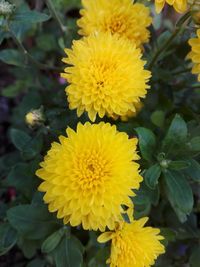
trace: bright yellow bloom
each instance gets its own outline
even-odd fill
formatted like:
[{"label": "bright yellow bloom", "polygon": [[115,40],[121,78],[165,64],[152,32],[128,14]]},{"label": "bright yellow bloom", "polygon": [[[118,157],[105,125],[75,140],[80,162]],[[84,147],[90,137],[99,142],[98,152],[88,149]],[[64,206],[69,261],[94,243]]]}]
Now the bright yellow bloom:
[{"label": "bright yellow bloom", "polygon": [[142,178],[139,174],[139,165],[133,161],[140,159],[136,152],[137,138],[128,139],[128,135],[117,131],[115,126],[112,126],[108,123],[91,124],[87,122],[83,125],[79,123],[76,132],[69,128],[67,130],[68,137],[59,136],[60,143],[53,143],[44,160],[40,165],[42,168],[38,170],[36,174],[45,181],[40,185],[39,190],[45,192],[44,201],[49,204],[49,211],[53,212],[57,211],[57,218],[63,218],[66,225],[68,222],[73,226],[77,226],[81,224],[85,230],[98,230],[105,231],[106,226],[110,229],[114,229],[115,223],[122,220],[121,213],[125,213],[121,205],[127,206],[132,211],[133,205],[130,196],[134,195],[132,189],[138,189]]},{"label": "bright yellow bloom", "polygon": [[95,32],[109,32],[113,34],[116,34],[121,37],[127,38],[135,43],[138,47],[145,43],[149,41],[150,32],[146,28],[151,25],[152,19],[150,16],[150,9],[139,3],[133,4],[133,0],[81,0],[84,8],[79,12],[82,16],[78,21],[77,25],[81,28],[78,32],[82,35],[87,36]]},{"label": "bright yellow bloom", "polygon": [[189,44],[191,47],[191,51],[188,55],[188,58],[190,58],[194,64],[193,68],[192,69],[192,73],[194,74],[198,74],[198,81],[200,81],[200,29],[198,29],[197,32],[197,38],[192,38],[189,40]]},{"label": "bright yellow bloom", "polygon": [[160,231],[159,229],[150,227],[144,227],[144,224],[147,222],[148,218],[143,218],[139,220],[133,220],[130,224],[126,223],[121,223],[116,231],[112,232],[106,232],[100,235],[98,239],[99,242],[107,242],[108,240],[112,240],[111,249],[111,254],[108,263],[110,263],[110,267],[147,267],[152,266],[159,255],[165,253],[165,248],[160,242],[160,240],[164,239],[160,234],[159,236]]},{"label": "bright yellow bloom", "polygon": [[165,4],[166,3],[173,7],[178,13],[184,13],[187,9],[187,0],[155,0],[155,2],[156,12],[159,13],[161,12]]},{"label": "bright yellow bloom", "polygon": [[98,33],[74,42],[73,45],[72,50],[66,49],[65,51],[68,57],[63,59],[62,61],[72,66],[65,68],[65,73],[61,74],[63,78],[67,79],[70,85],[65,89],[68,96],[69,105],[70,109],[77,109],[77,113],[79,117],[86,110],[91,121],[95,121],[97,113],[101,118],[105,115],[112,116],[124,116],[129,110],[135,113],[135,103],[139,102],[140,98],[144,98],[147,92],[148,85],[146,84],[151,76],[150,72],[144,69],[145,62],[141,60],[141,52],[129,41],[122,38],[121,39],[108,33]]}]

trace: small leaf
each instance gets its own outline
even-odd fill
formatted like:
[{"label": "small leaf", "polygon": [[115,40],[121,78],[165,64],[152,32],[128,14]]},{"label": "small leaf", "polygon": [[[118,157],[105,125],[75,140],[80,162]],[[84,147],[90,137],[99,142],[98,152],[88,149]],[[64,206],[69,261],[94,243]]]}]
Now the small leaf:
[{"label": "small leaf", "polygon": [[22,10],[18,9],[15,13],[13,17],[12,16],[12,21],[19,23],[38,23],[46,21],[50,19],[50,16],[46,15],[48,14],[37,12],[39,11],[32,10]]},{"label": "small leaf", "polygon": [[177,114],[174,118],[163,141],[162,147],[163,149],[168,151],[175,145],[180,145],[186,141],[187,137],[187,126],[184,120]]},{"label": "small leaf", "polygon": [[183,161],[181,160],[179,161],[170,161],[168,165],[169,169],[176,170],[180,170],[188,168],[190,165],[191,164],[187,161]]},{"label": "small leaf", "polygon": [[163,111],[162,110],[158,110],[154,112],[153,112],[151,116],[151,120],[154,125],[156,125],[156,126],[161,128],[163,126],[165,118],[165,115]]},{"label": "small leaf", "polygon": [[17,240],[17,232],[7,223],[3,223],[1,224],[0,225],[0,256],[4,255],[5,254],[16,244]]},{"label": "small leaf", "polygon": [[193,194],[190,186],[186,179],[181,173],[174,171],[165,171],[164,174],[166,186],[166,191],[170,202],[175,211],[176,211],[177,208],[183,213],[187,215],[192,211],[194,201],[193,198]]},{"label": "small leaf", "polygon": [[193,138],[192,138],[189,144],[190,144],[190,148],[191,150],[196,152],[200,151],[200,137],[195,137]]},{"label": "small leaf", "polygon": [[143,158],[149,161],[153,160],[152,159],[153,154],[155,153],[156,139],[156,138],[153,132],[147,128],[139,127],[135,129],[138,135],[139,139],[139,145],[141,153]]},{"label": "small leaf", "polygon": [[43,259],[39,259],[37,258],[33,260],[26,265],[26,267],[44,267],[45,265],[45,261]]},{"label": "small leaf", "polygon": [[185,170],[184,171],[186,175],[196,182],[200,182],[200,165],[196,160],[192,159],[188,160],[189,165],[190,164],[189,168],[188,168]]},{"label": "small leaf", "polygon": [[28,143],[30,142],[31,138],[28,134],[20,130],[16,129],[11,129],[10,134],[12,143],[21,151],[23,151],[23,150]]},{"label": "small leaf", "polygon": [[161,174],[161,169],[159,165],[160,164],[156,164],[152,166],[145,172],[145,182],[148,187],[152,189],[154,189],[158,183],[158,180]]},{"label": "small leaf", "polygon": [[64,228],[60,229],[49,236],[43,243],[41,249],[43,253],[49,253],[56,248],[59,243],[61,240],[64,234],[67,229],[62,229]]},{"label": "small leaf", "polygon": [[8,86],[2,90],[2,94],[3,96],[12,98],[17,96],[20,93],[24,91],[26,87],[25,88],[25,83],[22,81],[16,81],[15,83],[9,86]]}]

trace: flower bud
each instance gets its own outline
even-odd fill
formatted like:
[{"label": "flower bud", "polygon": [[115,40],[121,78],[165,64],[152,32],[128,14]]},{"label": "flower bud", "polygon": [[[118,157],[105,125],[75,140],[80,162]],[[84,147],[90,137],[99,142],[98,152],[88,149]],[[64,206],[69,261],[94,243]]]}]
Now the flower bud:
[{"label": "flower bud", "polygon": [[14,5],[9,3],[10,2],[8,2],[4,0],[0,0],[0,15],[8,15],[12,14],[14,9]]},{"label": "flower bud", "polygon": [[44,121],[44,116],[42,111],[41,108],[39,109],[33,110],[27,113],[25,117],[25,120],[28,126],[29,125],[31,127],[37,126],[41,125]]}]

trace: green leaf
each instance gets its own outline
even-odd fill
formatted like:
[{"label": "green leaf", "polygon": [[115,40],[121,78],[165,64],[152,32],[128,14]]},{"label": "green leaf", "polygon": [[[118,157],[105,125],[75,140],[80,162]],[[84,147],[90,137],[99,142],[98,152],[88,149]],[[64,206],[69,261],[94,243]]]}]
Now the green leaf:
[{"label": "green leaf", "polygon": [[22,235],[28,238],[29,239],[40,239],[45,238],[50,234],[57,229],[58,225],[57,224],[57,220],[56,220],[52,217],[53,215],[49,213],[46,206],[36,205],[31,204],[31,205],[25,204],[27,205],[19,205],[12,208],[8,210],[7,215],[9,221],[12,226]]},{"label": "green leaf", "polygon": [[174,242],[176,239],[176,234],[172,229],[168,228],[160,228],[161,234],[165,239],[164,240],[164,244],[167,246],[169,242]]},{"label": "green leaf", "polygon": [[12,16],[12,21],[14,21],[16,23],[34,23],[38,23],[46,21],[50,19],[50,16],[46,15],[48,14],[37,12],[39,11],[31,10],[22,10],[18,9],[15,13],[13,17]]},{"label": "green leaf", "polygon": [[21,151],[22,155],[25,159],[31,159],[35,157],[41,150],[42,149],[43,139],[41,135],[37,136],[33,138],[28,135],[28,134],[20,130],[16,129],[11,129],[10,134],[12,143]]},{"label": "green leaf", "polygon": [[3,223],[1,224],[0,225],[0,256],[4,255],[5,254],[16,244],[17,240],[17,232],[10,226],[11,225],[7,223]]},{"label": "green leaf", "polygon": [[177,114],[174,118],[163,141],[162,146],[163,150],[167,150],[168,151],[172,148],[174,149],[173,145],[180,145],[186,142],[187,136],[187,126],[185,122],[181,117],[181,116]]},{"label": "green leaf", "polygon": [[41,249],[43,253],[49,253],[56,248],[59,243],[61,240],[63,236],[67,230],[67,229],[62,228],[60,229],[49,236],[43,243]]},{"label": "green leaf", "polygon": [[40,242],[41,244],[40,240],[32,240],[25,238],[21,236],[20,236],[17,244],[18,246],[22,251],[25,257],[29,259],[33,258],[36,254],[38,249],[40,249],[41,245]]},{"label": "green leaf", "polygon": [[148,187],[152,189],[154,189],[158,183],[158,180],[161,174],[161,169],[159,164],[156,164],[152,166],[145,172],[145,182]]},{"label": "green leaf", "polygon": [[156,142],[156,138],[153,132],[147,128],[139,127],[135,129],[138,135],[139,139],[139,145],[141,153],[143,158],[149,161],[153,160],[152,159],[152,157],[155,152]]},{"label": "green leaf", "polygon": [[165,115],[163,111],[162,110],[158,110],[154,112],[153,112],[151,116],[151,120],[154,125],[156,125],[156,126],[161,128],[163,126],[165,118]]},{"label": "green leaf", "polygon": [[169,169],[176,170],[180,170],[188,168],[190,165],[191,164],[187,161],[183,161],[181,160],[179,161],[170,161],[168,165]]},{"label": "green leaf", "polygon": [[194,203],[192,190],[189,183],[188,183],[186,179],[180,172],[172,171],[165,171],[164,174],[166,186],[166,190],[168,197],[169,200],[172,206],[178,215],[181,215],[177,213],[177,209],[181,211],[180,212],[185,214],[186,215],[190,214],[192,210],[193,206]]},{"label": "green leaf", "polygon": [[185,170],[184,171],[186,175],[196,182],[200,182],[200,165],[196,160],[192,159],[188,160],[189,165],[190,164],[189,168],[188,168]]},{"label": "green leaf", "polygon": [[191,150],[196,152],[200,151],[200,137],[195,137],[193,138],[192,138],[189,144]]},{"label": "green leaf", "polygon": [[2,94],[3,96],[12,98],[17,96],[18,94],[22,92],[26,89],[25,84],[25,82],[23,81],[17,80],[19,81],[17,81],[13,84],[8,86],[2,90]]},{"label": "green leaf", "polygon": [[200,247],[197,247],[192,253],[190,257],[189,262],[191,267],[199,267],[200,261]]},{"label": "green leaf", "polygon": [[21,67],[22,66],[24,66],[24,61],[23,56],[18,50],[12,49],[5,49],[1,51],[0,52],[0,60],[7,64],[13,65]]},{"label": "green leaf", "polygon": [[83,262],[83,256],[82,254],[83,252],[81,248],[83,246],[79,243],[81,242],[71,235],[69,239],[69,237],[65,235],[62,239],[58,246],[56,248],[53,253],[56,265],[56,267],[73,267],[71,266],[81,267]]}]

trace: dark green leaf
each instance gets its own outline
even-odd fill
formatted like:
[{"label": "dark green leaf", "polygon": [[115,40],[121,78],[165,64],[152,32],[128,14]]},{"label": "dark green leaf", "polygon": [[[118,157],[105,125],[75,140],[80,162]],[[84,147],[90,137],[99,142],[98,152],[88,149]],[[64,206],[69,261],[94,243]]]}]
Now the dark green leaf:
[{"label": "dark green leaf", "polygon": [[182,213],[186,214],[187,216],[192,211],[194,200],[193,201],[193,196],[191,188],[185,177],[180,173],[175,171],[165,171],[164,174],[166,186],[166,191],[170,202],[175,211],[177,212],[177,208]]},{"label": "dark green leaf", "polygon": [[195,137],[193,138],[192,138],[189,144],[191,150],[194,151],[198,151],[196,152],[200,151],[200,137]]},{"label": "dark green leaf", "polygon": [[152,156],[155,152],[156,140],[154,133],[150,130],[146,128],[140,127],[139,127],[135,129],[138,135],[139,139],[139,145],[141,153],[143,158],[151,162]]},{"label": "dark green leaf", "polygon": [[17,240],[17,232],[7,223],[4,223],[0,224],[0,256],[5,254],[16,244]]},{"label": "dark green leaf", "polygon": [[177,114],[174,118],[163,141],[163,145],[162,143],[163,149],[169,151],[172,147],[174,150],[173,146],[178,144],[179,145],[183,144],[186,141],[187,137],[187,126],[185,122],[181,117],[181,116]]},{"label": "dark green leaf", "polygon": [[172,229],[168,228],[160,228],[161,234],[165,239],[164,240],[165,245],[168,245],[169,242],[172,242],[176,240],[176,234]]},{"label": "dark green leaf", "polygon": [[18,9],[14,16],[12,18],[13,21],[19,23],[38,23],[43,22],[49,20],[50,16],[46,15],[48,14],[37,12],[39,11],[31,10],[26,10],[26,11]]},{"label": "dark green leaf", "polygon": [[20,130],[16,129],[11,129],[10,134],[12,143],[21,151],[23,151],[24,148],[28,145],[29,145],[30,141],[31,141],[31,137],[26,133]]},{"label": "dark green leaf", "polygon": [[43,243],[41,249],[43,253],[49,253],[56,248],[59,243],[61,240],[63,236],[67,230],[68,229],[61,228],[63,229],[60,229],[49,236]]},{"label": "dark green leaf", "polygon": [[17,96],[18,94],[22,92],[26,89],[25,84],[23,81],[15,81],[17,82],[7,87],[2,90],[2,94],[3,96],[12,98]]},{"label": "dark green leaf", "polygon": [[188,177],[189,177],[196,182],[200,182],[200,165],[196,160],[192,159],[188,160],[188,161],[190,165],[189,168],[188,168],[185,170],[184,171]]},{"label": "dark green leaf", "polygon": [[158,110],[154,112],[153,112],[151,116],[151,120],[153,124],[161,128],[163,126],[165,118],[165,115],[163,111],[159,110]]},{"label": "dark green leaf", "polygon": [[35,259],[33,260],[26,265],[26,267],[44,267],[45,265],[45,261],[42,259]]},{"label": "dark green leaf", "polygon": [[7,64],[18,66],[24,66],[24,63],[23,56],[18,50],[12,49],[5,49],[1,51],[0,52],[0,60]]},{"label": "dark green leaf", "polygon": [[53,253],[56,265],[56,267],[73,267],[71,266],[81,267],[83,261],[83,257],[82,252],[80,248],[80,241],[78,241],[75,237],[71,236],[70,235],[70,239],[68,236],[64,236],[59,244],[56,248]]},{"label": "dark green leaf", "polygon": [[179,161],[170,161],[168,165],[169,169],[176,170],[180,170],[188,168],[190,165],[191,164],[187,161],[183,161],[181,160]]},{"label": "dark green leaf", "polygon": [[30,239],[38,239],[45,238],[51,233],[55,230],[57,229],[57,221],[53,218],[52,214],[49,213],[46,206],[32,205],[34,204],[28,205],[22,205],[16,206],[8,210],[7,215],[8,219],[10,223],[18,232],[24,236],[25,236]]},{"label": "dark green leaf", "polygon": [[154,189],[158,183],[158,180],[161,174],[161,169],[159,164],[156,164],[152,166],[145,172],[145,181],[146,185],[152,189]]},{"label": "dark green leaf", "polygon": [[37,252],[37,250],[41,247],[40,240],[33,240],[27,239],[21,236],[20,236],[17,244],[18,244],[19,247],[22,251],[25,257],[29,259],[33,258]]}]

